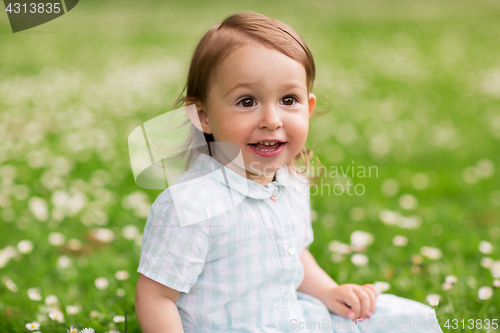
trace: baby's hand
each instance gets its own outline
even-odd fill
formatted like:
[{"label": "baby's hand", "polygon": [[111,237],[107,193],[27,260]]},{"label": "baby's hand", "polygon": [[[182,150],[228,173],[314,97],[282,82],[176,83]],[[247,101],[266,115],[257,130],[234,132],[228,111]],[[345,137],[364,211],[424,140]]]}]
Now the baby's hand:
[{"label": "baby's hand", "polygon": [[321,299],[325,304],[331,313],[339,315],[348,318],[352,320],[363,319],[371,316],[375,308],[375,304],[378,293],[377,289],[371,284],[360,285],[354,284],[343,284],[329,290]]}]

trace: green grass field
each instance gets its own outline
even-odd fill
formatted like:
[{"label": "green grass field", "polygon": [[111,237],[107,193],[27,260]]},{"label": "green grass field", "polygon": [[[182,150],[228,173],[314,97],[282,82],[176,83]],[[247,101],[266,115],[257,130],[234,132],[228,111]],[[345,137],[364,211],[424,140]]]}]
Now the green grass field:
[{"label": "green grass field", "polygon": [[[68,14],[36,28],[12,34],[5,11],[0,18],[0,332],[27,332],[26,323],[39,322],[41,332],[64,332],[71,327],[92,327],[97,332],[126,331],[122,316],[127,313],[127,332],[141,332],[134,311],[134,296],[139,260],[141,235],[151,204],[162,190],[144,190],[136,186],[130,166],[127,142],[129,133],[143,122],[170,110],[185,83],[190,57],[203,33],[230,14],[250,9],[281,20],[301,33],[315,57],[317,76],[313,91],[318,98],[318,110],[326,113],[312,117],[308,142],[330,174],[322,185],[311,189],[315,240],[309,249],[321,266],[339,283],[390,283],[388,293],[426,303],[429,293],[442,296],[435,310],[444,332],[496,332],[500,329],[485,328],[487,319],[500,321],[500,292],[493,282],[500,277],[500,5],[495,1],[297,1],[279,2],[181,1],[129,1],[82,1]],[[374,242],[354,250],[333,241],[350,244],[353,231],[369,232]],[[371,167],[371,177],[349,173],[349,177],[336,177],[335,169]],[[348,182],[358,184],[358,195],[339,194]],[[363,266],[352,263],[353,253],[364,254],[369,261]],[[60,308],[59,321],[49,317],[48,304]],[[449,274],[457,278],[451,289],[442,286]],[[443,327],[446,322],[459,321],[455,329]]]}]

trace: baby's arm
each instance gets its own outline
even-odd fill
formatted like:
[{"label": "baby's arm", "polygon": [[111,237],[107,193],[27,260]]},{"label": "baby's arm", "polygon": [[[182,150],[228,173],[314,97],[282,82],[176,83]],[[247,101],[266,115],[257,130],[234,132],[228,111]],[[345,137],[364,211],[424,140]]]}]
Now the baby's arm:
[{"label": "baby's arm", "polygon": [[338,285],[317,263],[311,253],[305,248],[302,253],[300,259],[304,267],[304,276],[303,280],[301,284],[297,290],[308,294],[317,298],[321,300],[328,290],[332,289],[338,286]]},{"label": "baby's arm", "polygon": [[175,303],[181,292],[163,285],[140,274],[136,288],[135,301],[135,308],[138,320],[143,333],[155,333],[159,332],[172,333],[184,333],[180,316]]}]

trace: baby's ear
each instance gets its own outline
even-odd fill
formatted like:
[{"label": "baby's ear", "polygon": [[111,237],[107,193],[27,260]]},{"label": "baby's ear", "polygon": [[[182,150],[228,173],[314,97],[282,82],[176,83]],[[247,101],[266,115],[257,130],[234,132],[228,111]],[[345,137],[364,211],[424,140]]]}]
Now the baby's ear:
[{"label": "baby's ear", "polygon": [[207,134],[211,134],[210,128],[208,124],[208,116],[206,112],[200,103],[190,102],[186,102],[185,107],[186,112],[194,126],[199,130]]},{"label": "baby's ear", "polygon": [[317,102],[316,97],[313,93],[309,93],[308,105],[309,107],[309,116],[310,118],[314,110],[316,103]]}]

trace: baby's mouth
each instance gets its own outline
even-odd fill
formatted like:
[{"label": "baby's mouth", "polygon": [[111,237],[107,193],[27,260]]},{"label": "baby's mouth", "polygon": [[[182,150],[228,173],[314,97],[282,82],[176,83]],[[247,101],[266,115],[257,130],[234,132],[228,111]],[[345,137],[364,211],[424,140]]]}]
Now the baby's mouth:
[{"label": "baby's mouth", "polygon": [[266,141],[264,142],[260,142],[249,144],[251,145],[260,151],[271,151],[276,149],[286,142],[274,141]]}]

